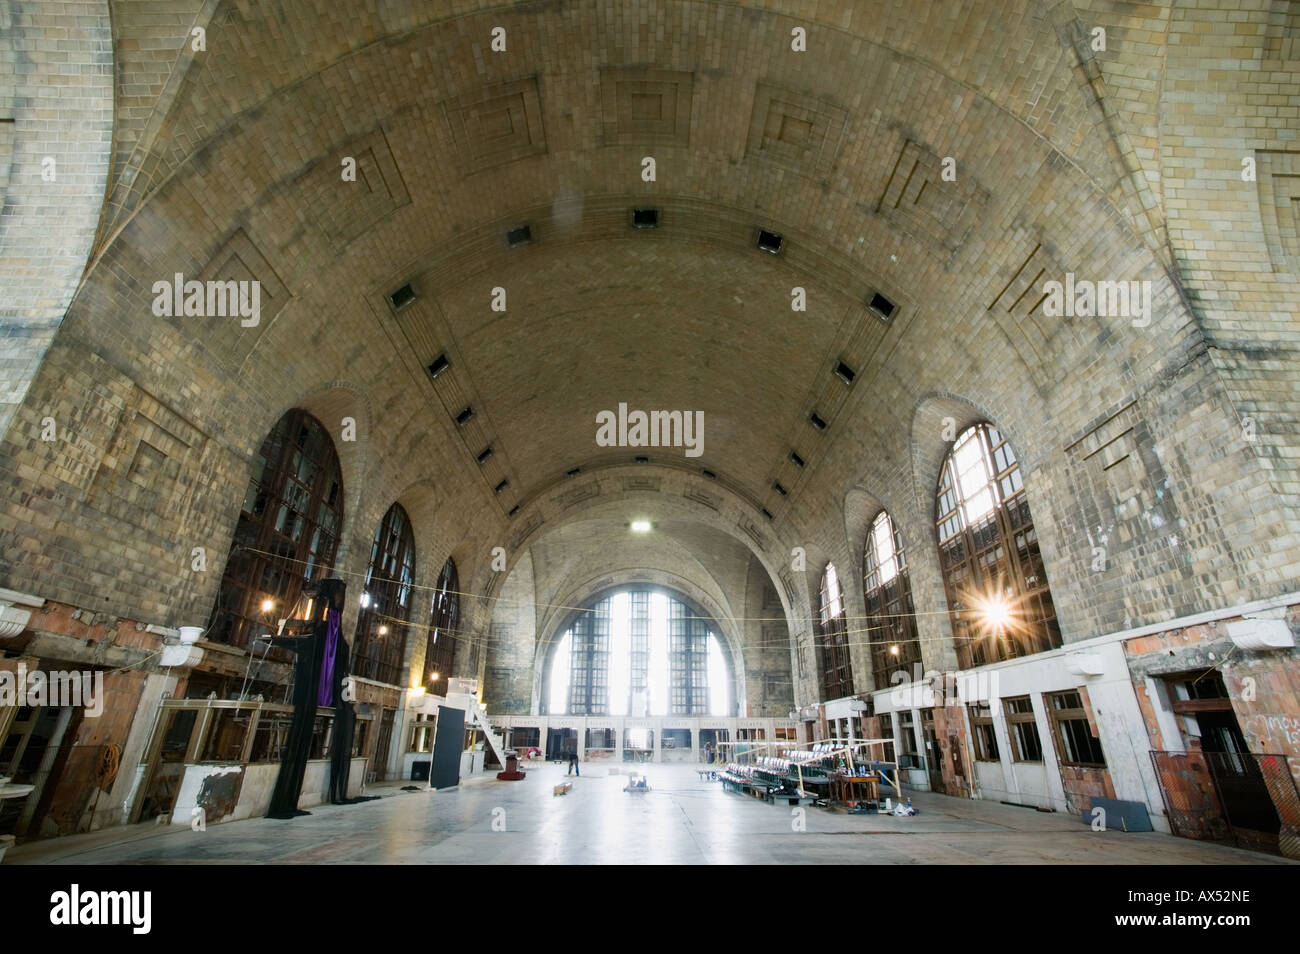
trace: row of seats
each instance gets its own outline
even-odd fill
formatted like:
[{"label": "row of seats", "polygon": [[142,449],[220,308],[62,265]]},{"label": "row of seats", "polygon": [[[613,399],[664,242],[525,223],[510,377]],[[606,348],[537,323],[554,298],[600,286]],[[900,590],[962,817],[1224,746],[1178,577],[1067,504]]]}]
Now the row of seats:
[{"label": "row of seats", "polygon": [[782,753],[788,760],[801,763],[817,762],[830,757],[837,747],[829,743],[817,743],[810,749],[797,749],[787,750]]},{"label": "row of seats", "polygon": [[754,766],[748,765],[743,765],[733,762],[728,764],[726,771],[719,775],[725,780],[740,783],[753,781]]}]

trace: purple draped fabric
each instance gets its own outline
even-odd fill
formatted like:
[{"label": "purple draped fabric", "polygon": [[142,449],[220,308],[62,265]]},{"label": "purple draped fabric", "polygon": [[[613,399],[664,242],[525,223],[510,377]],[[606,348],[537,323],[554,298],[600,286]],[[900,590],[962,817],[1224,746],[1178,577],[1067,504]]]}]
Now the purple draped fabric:
[{"label": "purple draped fabric", "polygon": [[340,638],[341,622],[341,613],[330,608],[327,612],[327,627],[325,647],[321,670],[318,695],[318,702],[319,706],[330,707],[333,703],[333,691],[334,671],[338,639]]}]

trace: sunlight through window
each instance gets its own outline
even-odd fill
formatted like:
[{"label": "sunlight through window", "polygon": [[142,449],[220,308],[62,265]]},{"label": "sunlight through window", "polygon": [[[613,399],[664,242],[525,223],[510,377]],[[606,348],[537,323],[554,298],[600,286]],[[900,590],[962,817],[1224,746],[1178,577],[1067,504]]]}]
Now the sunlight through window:
[{"label": "sunlight through window", "polygon": [[651,715],[668,715],[668,687],[669,665],[668,642],[668,623],[669,609],[667,596],[661,593],[653,593],[650,597],[650,643],[649,702]]},{"label": "sunlight through window", "polygon": [[629,593],[623,592],[613,595],[611,602],[610,630],[611,648],[609,682],[610,702],[609,715],[627,715],[630,671],[629,606]]},{"label": "sunlight through window", "polygon": [[647,589],[624,589],[596,601],[575,616],[556,644],[547,670],[548,681],[544,689],[550,714],[629,716],[706,715],[734,715],[735,703],[732,697],[729,654],[716,635],[711,620],[666,593]]},{"label": "sunlight through window", "polygon": [[569,692],[569,676],[571,660],[572,634],[566,632],[561,639],[553,657],[550,681],[550,695],[548,711],[552,713],[562,713],[566,711]]},{"label": "sunlight through window", "polygon": [[716,716],[724,716],[728,714],[728,699],[726,666],[721,647],[716,636],[710,634],[708,638],[708,675],[710,691],[710,714]]}]

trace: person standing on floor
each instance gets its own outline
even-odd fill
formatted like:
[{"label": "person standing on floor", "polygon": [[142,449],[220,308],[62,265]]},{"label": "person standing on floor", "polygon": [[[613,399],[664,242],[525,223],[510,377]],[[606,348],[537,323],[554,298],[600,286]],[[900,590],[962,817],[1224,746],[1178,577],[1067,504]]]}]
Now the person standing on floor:
[{"label": "person standing on floor", "polygon": [[568,756],[568,766],[569,770],[567,774],[580,776],[578,756],[576,750],[570,750]]}]

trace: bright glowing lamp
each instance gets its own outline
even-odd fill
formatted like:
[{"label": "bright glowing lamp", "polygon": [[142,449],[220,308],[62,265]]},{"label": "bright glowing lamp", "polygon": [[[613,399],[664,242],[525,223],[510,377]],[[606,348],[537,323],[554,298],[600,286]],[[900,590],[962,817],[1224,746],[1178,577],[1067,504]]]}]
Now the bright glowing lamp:
[{"label": "bright glowing lamp", "polygon": [[639,533],[648,533],[652,528],[651,522],[647,520],[633,520],[630,526],[632,532]]}]

